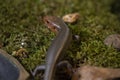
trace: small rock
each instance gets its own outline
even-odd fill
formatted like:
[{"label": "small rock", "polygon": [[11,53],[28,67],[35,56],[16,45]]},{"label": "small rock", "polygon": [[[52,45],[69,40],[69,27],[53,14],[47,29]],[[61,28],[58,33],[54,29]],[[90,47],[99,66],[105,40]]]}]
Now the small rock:
[{"label": "small rock", "polygon": [[104,40],[104,44],[110,46],[112,46],[117,49],[120,50],[120,35],[118,34],[113,34],[111,35],[110,35]]},{"label": "small rock", "polygon": [[73,23],[77,21],[78,18],[79,20],[79,13],[70,13],[72,14],[68,14],[64,16],[63,15],[63,19],[62,17],[63,21],[70,23]]},{"label": "small rock", "polygon": [[76,39],[74,40],[78,40],[79,41],[80,40],[80,36],[78,35],[76,35],[72,36]]}]

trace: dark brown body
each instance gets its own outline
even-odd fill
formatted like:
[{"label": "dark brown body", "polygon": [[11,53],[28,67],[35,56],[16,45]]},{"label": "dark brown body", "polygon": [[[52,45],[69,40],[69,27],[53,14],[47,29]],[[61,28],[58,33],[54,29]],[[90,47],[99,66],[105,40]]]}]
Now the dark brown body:
[{"label": "dark brown body", "polygon": [[66,24],[59,18],[57,17],[50,16],[46,16],[44,19],[45,24],[49,27],[48,28],[57,33],[56,37],[55,37],[50,46],[47,52],[46,57],[47,55],[46,60],[46,62],[45,67],[46,65],[45,69],[46,67],[45,71],[44,80],[54,80],[54,75],[56,67],[56,64],[59,63],[57,62],[61,60],[61,57],[65,55],[63,52],[67,47],[69,44],[71,40],[72,36],[70,31]]}]

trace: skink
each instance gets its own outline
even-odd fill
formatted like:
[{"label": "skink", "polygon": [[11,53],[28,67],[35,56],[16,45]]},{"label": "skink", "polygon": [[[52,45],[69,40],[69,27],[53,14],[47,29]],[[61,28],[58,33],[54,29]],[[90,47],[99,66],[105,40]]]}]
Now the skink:
[{"label": "skink", "polygon": [[49,48],[48,49],[47,53],[46,56],[47,54],[46,61],[46,66],[44,80],[55,80],[53,79],[54,75],[57,62],[61,60],[63,58],[60,58],[64,55],[64,51],[67,47],[69,43],[70,45],[71,38],[72,40],[72,35],[69,28],[68,27],[60,18],[53,16],[47,16],[43,18],[45,19],[44,20],[46,27],[47,25],[49,29],[57,33],[57,34],[55,38],[52,42]]},{"label": "skink", "polygon": [[44,80],[54,80],[56,65],[58,62],[62,60],[61,56],[62,57],[65,55],[64,52],[66,48],[67,48],[70,43],[70,42],[72,39],[72,35],[69,28],[68,27],[61,18],[53,16],[47,16],[43,18],[44,21],[46,26],[52,31],[56,33],[56,36],[52,42],[49,48],[48,49],[46,56],[46,62],[45,67],[43,66],[38,66],[34,73],[34,75],[36,71],[40,69],[42,70],[45,69]]}]

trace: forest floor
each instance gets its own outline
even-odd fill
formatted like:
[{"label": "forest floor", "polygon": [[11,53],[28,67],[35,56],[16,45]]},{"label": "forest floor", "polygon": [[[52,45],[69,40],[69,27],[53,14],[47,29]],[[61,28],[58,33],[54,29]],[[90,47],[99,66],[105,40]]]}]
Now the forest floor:
[{"label": "forest floor", "polygon": [[[81,36],[80,37],[79,41],[75,40],[71,43],[71,48],[66,51],[66,54],[68,54],[68,58],[73,64],[71,65],[79,65],[86,64],[105,67],[109,67],[116,68],[120,67],[120,52],[115,49],[114,48],[109,46],[109,47],[105,45],[103,41],[108,35],[115,34],[119,34],[120,32],[120,10],[119,12],[120,5],[120,1],[118,0],[74,0],[76,1],[70,0],[54,0],[56,1],[50,0],[0,0],[0,45],[2,49],[3,49],[18,59],[28,71],[33,70],[37,65],[44,64],[45,58],[45,54],[50,44],[52,39],[55,37],[54,33],[50,32],[46,27],[43,22],[42,19],[44,16],[49,15],[57,16],[61,17],[67,14],[76,12],[80,14],[80,18],[78,19],[76,23],[72,24],[67,23],[73,34],[74,35],[76,35]],[[25,53],[25,55],[20,55],[23,53]],[[16,54],[19,54],[19,56],[16,56]]]}]

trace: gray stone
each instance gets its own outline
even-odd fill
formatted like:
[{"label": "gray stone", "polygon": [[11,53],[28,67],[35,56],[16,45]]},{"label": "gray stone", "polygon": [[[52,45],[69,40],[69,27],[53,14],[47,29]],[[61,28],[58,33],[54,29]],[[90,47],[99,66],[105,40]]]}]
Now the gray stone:
[{"label": "gray stone", "polygon": [[120,35],[118,34],[111,34],[113,35],[109,35],[104,41],[104,44],[108,46],[112,46],[117,49],[120,50]]}]

